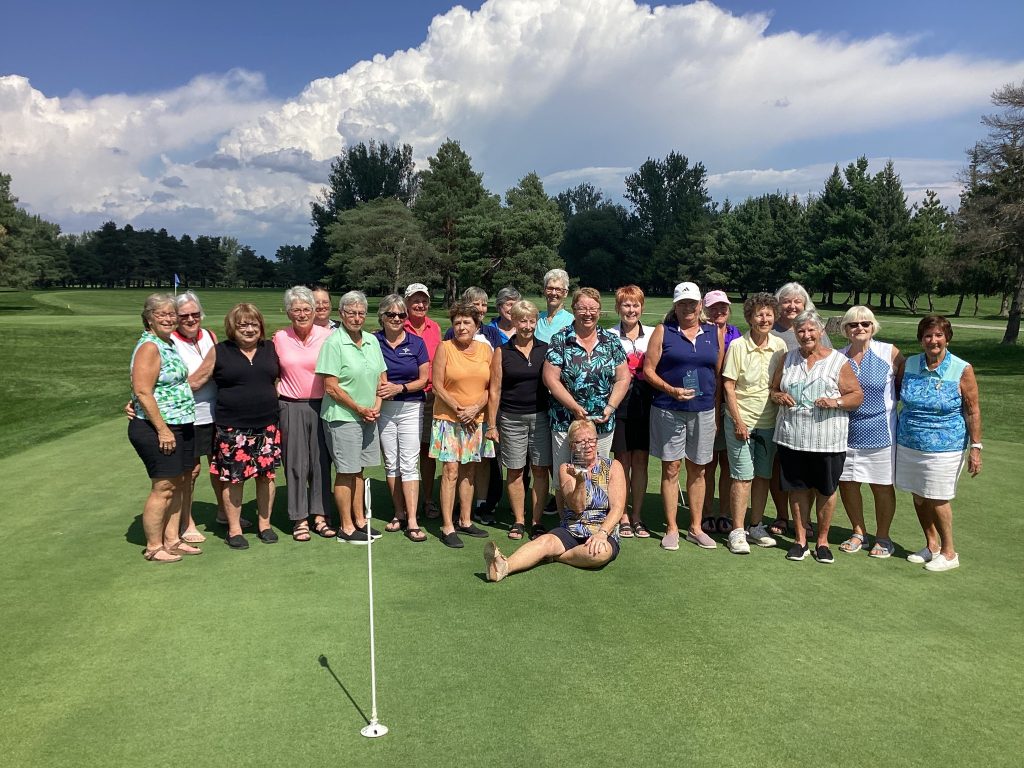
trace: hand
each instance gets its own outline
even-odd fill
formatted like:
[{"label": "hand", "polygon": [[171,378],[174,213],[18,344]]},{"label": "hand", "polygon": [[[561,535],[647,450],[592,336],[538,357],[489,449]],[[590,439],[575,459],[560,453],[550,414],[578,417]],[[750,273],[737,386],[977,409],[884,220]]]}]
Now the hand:
[{"label": "hand", "polygon": [[672,396],[679,401],[685,401],[692,400],[696,395],[696,390],[689,388],[672,388]]},{"label": "hand", "polygon": [[575,407],[571,408],[570,411],[573,420],[587,420],[589,416],[588,412],[584,408],[578,404],[575,404]]},{"label": "hand", "polygon": [[379,416],[379,410],[369,407],[357,407],[357,414],[366,422],[371,423],[376,421]]},{"label": "hand", "polygon": [[795,407],[797,402],[787,393],[782,392],[772,393],[771,397],[772,401],[778,405],[784,407]]},{"label": "hand", "polygon": [[603,424],[608,422],[610,418],[614,413],[614,410],[609,404],[602,409],[601,416],[593,418],[593,422],[596,424]]},{"label": "hand", "polygon": [[124,412],[127,418],[130,420],[134,419],[136,416],[136,412],[131,401],[129,401],[124,408]]},{"label": "hand", "polygon": [[839,407],[837,399],[822,397],[814,400],[814,405],[821,408],[838,409]]},{"label": "hand", "polygon": [[476,419],[480,411],[480,407],[475,405],[471,405],[469,406],[458,406],[456,409],[456,414],[460,422],[467,426],[471,425]]},{"label": "hand", "polygon": [[981,472],[982,464],[981,449],[975,448],[971,448],[969,452],[968,461],[968,469],[969,473],[972,477],[976,476]]},{"label": "hand", "polygon": [[485,437],[495,442],[500,442],[500,437],[497,429],[493,426],[489,426],[485,433]]},{"label": "hand", "polygon": [[162,453],[169,455],[175,451],[176,445],[176,440],[172,431],[166,427],[157,430],[159,448]]},{"label": "hand", "polygon": [[602,553],[611,546],[608,540],[609,537],[604,533],[600,532],[596,532],[587,539],[586,544],[586,551],[591,557],[595,557]]},{"label": "hand", "polygon": [[402,392],[402,386],[398,384],[394,384],[389,382],[381,382],[378,386],[376,395],[381,398],[389,400]]},{"label": "hand", "polygon": [[734,432],[737,439],[745,442],[750,439],[750,435],[749,428],[742,422],[736,422],[734,425]]}]

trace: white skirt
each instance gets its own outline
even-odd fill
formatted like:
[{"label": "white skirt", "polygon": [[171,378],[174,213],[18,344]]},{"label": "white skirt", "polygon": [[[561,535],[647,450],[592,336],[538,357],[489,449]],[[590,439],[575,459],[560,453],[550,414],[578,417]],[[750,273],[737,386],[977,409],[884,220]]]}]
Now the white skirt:
[{"label": "white skirt", "polygon": [[950,500],[954,498],[957,482],[965,462],[966,452],[923,452],[898,445],[896,457],[895,474],[895,485],[900,490],[910,492],[922,497],[935,500]]},{"label": "white skirt", "polygon": [[840,482],[854,482],[887,485],[893,484],[893,480],[895,457],[895,446],[879,448],[863,449],[848,448]]}]

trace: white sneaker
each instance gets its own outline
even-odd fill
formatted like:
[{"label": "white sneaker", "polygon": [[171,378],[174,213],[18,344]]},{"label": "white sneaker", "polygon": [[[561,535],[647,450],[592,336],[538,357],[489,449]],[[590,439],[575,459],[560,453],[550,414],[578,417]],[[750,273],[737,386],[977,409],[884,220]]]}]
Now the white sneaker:
[{"label": "white sneaker", "polygon": [[907,556],[907,561],[914,564],[924,564],[930,562],[939,552],[933,552],[926,547]]},{"label": "white sneaker", "polygon": [[728,547],[731,552],[735,554],[750,554],[750,548],[746,538],[746,534],[742,528],[737,528],[730,532],[728,538]]},{"label": "white sneaker", "polygon": [[761,522],[757,525],[752,526],[747,530],[746,535],[748,541],[758,546],[767,548],[776,546],[777,540],[770,536],[766,528]]},{"label": "white sneaker", "polygon": [[930,562],[925,564],[924,568],[929,571],[936,572],[951,570],[959,567],[959,559],[958,554],[954,554],[953,558],[947,558],[940,553],[935,553]]}]

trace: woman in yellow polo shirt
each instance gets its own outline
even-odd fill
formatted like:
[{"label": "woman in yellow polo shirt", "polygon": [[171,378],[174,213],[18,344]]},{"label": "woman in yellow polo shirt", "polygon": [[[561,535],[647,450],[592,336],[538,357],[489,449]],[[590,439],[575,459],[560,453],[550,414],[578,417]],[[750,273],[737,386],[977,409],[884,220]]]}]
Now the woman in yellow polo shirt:
[{"label": "woman in yellow polo shirt", "polygon": [[[440,493],[442,522],[441,539],[446,546],[459,548],[463,546],[459,533],[482,538],[488,536],[485,531],[472,524],[471,515],[475,486],[475,465],[483,458],[493,458],[495,454],[493,442],[485,438],[483,422],[488,396],[492,350],[488,344],[474,339],[482,321],[482,312],[463,300],[452,305],[450,313],[454,337],[439,344],[433,364],[433,385],[436,397],[434,409],[429,455],[443,463]],[[453,520],[456,493],[459,501],[459,520]]]},{"label": "woman in yellow polo shirt", "polygon": [[[776,542],[764,527],[762,520],[767,501],[775,454],[774,430],[778,407],[770,399],[770,383],[787,350],[786,341],[771,333],[776,319],[778,302],[770,292],[751,295],[744,303],[744,316],[750,330],[730,345],[722,372],[723,387],[726,406],[723,427],[729,459],[729,468],[731,480],[730,505],[732,527],[728,541],[730,551],[737,554],[750,553],[749,541],[765,548],[775,546]],[[746,509],[752,495],[750,529],[744,530]]]}]

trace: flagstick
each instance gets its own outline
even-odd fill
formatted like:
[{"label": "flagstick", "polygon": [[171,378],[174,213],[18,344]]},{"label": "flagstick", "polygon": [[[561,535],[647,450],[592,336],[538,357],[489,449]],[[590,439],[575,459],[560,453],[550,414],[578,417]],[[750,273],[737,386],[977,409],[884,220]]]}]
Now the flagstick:
[{"label": "flagstick", "polygon": [[374,612],[372,565],[372,557],[373,541],[370,537],[372,526],[372,505],[369,478],[364,480],[364,503],[366,522],[366,530],[369,540],[366,547],[368,556],[369,612],[370,644],[371,698],[371,713],[370,722],[359,731],[364,737],[374,738],[382,736],[388,733],[388,727],[378,722],[377,713],[376,686]]}]

